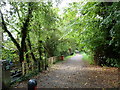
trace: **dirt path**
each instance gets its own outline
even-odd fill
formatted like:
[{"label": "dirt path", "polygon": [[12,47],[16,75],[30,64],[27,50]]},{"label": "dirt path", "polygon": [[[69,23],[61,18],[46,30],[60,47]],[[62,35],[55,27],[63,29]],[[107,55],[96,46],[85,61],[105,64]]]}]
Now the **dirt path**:
[{"label": "dirt path", "polygon": [[[81,55],[77,54],[79,55],[74,56],[71,58],[65,61],[58,63],[54,65],[47,71],[45,71],[34,77],[37,81],[38,83],[37,87],[40,88],[111,88],[118,87],[118,69],[116,68],[101,67],[92,65],[89,65],[86,61],[82,61],[82,55]],[[27,82],[23,82],[15,86],[18,88],[27,87]]]}]

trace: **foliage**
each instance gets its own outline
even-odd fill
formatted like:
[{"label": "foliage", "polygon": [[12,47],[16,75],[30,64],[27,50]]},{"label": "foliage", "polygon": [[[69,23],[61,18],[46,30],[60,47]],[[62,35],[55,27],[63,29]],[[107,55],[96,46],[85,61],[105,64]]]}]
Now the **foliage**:
[{"label": "foliage", "polygon": [[2,49],[2,56],[3,58],[1,59],[5,60],[14,61],[12,60],[16,61],[14,60],[18,57],[17,56],[14,50],[12,50]]},{"label": "foliage", "polygon": [[90,55],[85,54],[87,53],[81,52],[82,57],[83,55],[82,59],[87,61],[91,64],[94,64],[93,57]]},{"label": "foliage", "polygon": [[[59,8],[58,8],[53,7],[53,2],[45,2],[42,1],[38,2],[30,2],[32,3],[24,2],[6,2],[6,4],[2,6],[4,9],[3,18],[4,30],[4,34],[8,33],[9,40],[6,40],[4,46],[7,46],[8,42],[13,47],[7,47],[10,49],[15,49],[15,50],[20,52],[20,56],[19,54],[14,55],[19,55],[21,61],[22,60],[29,60],[24,58],[26,58],[33,59],[36,63],[38,59],[43,59],[40,57],[44,57],[43,53],[47,53],[46,57],[65,55],[68,55],[69,53],[68,49],[71,48],[73,53],[76,48],[77,50],[85,52],[88,56],[93,57],[96,64],[101,65],[114,66],[119,67],[120,51],[120,38],[119,34],[120,22],[120,12],[119,14],[120,6],[120,2],[74,2],[69,4],[69,7],[64,9],[64,13],[60,16],[59,14],[58,16]],[[8,57],[5,55],[6,51],[7,50],[3,49],[4,54],[3,52],[4,59]],[[10,5],[10,9],[9,10],[5,9],[6,5]],[[10,52],[6,52],[9,53],[7,54],[12,56],[11,50]],[[15,56],[10,58],[12,59]],[[7,28],[5,28],[6,25]]]},{"label": "foliage", "polygon": [[[118,61],[120,57],[119,56],[119,39],[120,41],[119,34],[119,15],[120,17],[119,11],[120,7],[119,6],[120,2],[114,3],[108,2],[110,3],[104,2],[83,2],[77,3],[73,2],[75,3],[70,4],[69,8],[66,8],[65,11],[66,12],[63,17],[65,22],[64,24],[67,29],[67,31],[70,27],[72,29],[72,33],[68,34],[68,37],[73,36],[78,46],[79,50],[83,51],[94,57],[95,63],[99,65],[116,66],[118,67],[119,61]],[[109,64],[108,62],[109,60]],[[69,18],[66,18],[67,17]]]}]

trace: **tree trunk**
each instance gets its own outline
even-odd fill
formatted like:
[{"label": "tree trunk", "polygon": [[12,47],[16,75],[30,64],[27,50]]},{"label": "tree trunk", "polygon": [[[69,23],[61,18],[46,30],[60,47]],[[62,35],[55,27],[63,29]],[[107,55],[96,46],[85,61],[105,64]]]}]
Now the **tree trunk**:
[{"label": "tree trunk", "polygon": [[19,51],[19,59],[21,64],[24,60],[24,53],[25,45],[25,41],[27,34],[29,24],[30,20],[30,19],[32,16],[32,11],[33,9],[32,4],[30,1],[28,4],[28,12],[27,16],[24,21],[26,22],[23,23],[23,27],[21,29],[21,34],[22,38],[21,43],[21,48],[19,44],[8,30],[4,20],[2,12],[0,10],[2,22],[2,28],[3,28],[5,32],[7,32],[9,36]]},{"label": "tree trunk", "polygon": [[26,57],[25,55],[27,63],[29,64],[29,57],[27,44],[25,42],[25,49]]},{"label": "tree trunk", "polygon": [[32,51],[31,43],[30,38],[28,33],[28,35],[27,40],[30,51],[30,53],[32,57],[32,59],[35,61],[33,62],[37,62],[37,61],[33,52]]},{"label": "tree trunk", "polygon": [[7,27],[4,20],[2,12],[0,10],[2,22],[2,27],[5,32],[7,32],[8,36],[9,36],[16,47],[18,49],[19,53],[19,57],[20,63],[22,63],[21,60],[21,56],[20,58],[21,53],[21,49],[19,44],[15,39],[7,28]]},{"label": "tree trunk", "polygon": [[27,35],[29,23],[30,21],[31,16],[32,18],[32,8],[31,7],[32,3],[29,2],[28,5],[28,11],[27,18],[25,18],[25,22],[23,24],[22,31],[21,29],[22,38],[21,43],[20,56],[20,60],[21,62],[24,61],[24,52],[25,44],[25,40]]},{"label": "tree trunk", "polygon": [[39,56],[38,65],[39,71],[43,71],[41,70],[42,64],[42,56],[41,58],[42,54],[41,47],[42,49],[41,45],[41,41],[39,39],[38,44],[39,45],[38,48]]}]

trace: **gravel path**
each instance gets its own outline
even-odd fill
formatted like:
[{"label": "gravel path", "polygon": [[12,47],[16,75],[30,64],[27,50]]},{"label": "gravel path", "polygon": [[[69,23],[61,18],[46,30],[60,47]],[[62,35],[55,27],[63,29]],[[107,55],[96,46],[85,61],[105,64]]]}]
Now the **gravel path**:
[{"label": "gravel path", "polygon": [[[37,80],[38,84],[37,87],[40,88],[117,88],[118,86],[118,68],[98,67],[100,66],[89,65],[86,61],[83,61],[82,59],[82,55],[81,55],[77,54],[79,55],[74,56],[67,60],[56,64],[52,66],[49,70],[43,72],[34,77],[33,78]],[[20,83],[15,86],[15,88],[20,88],[27,87],[27,81]]]}]

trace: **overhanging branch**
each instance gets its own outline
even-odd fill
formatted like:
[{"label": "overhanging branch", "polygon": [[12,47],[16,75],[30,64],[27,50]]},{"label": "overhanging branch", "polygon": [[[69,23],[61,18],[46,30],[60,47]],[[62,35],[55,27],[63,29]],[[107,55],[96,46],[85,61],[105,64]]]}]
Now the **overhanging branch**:
[{"label": "overhanging branch", "polygon": [[4,20],[2,12],[0,10],[2,22],[2,27],[5,32],[7,32],[7,33],[15,45],[20,52],[20,47],[18,43],[14,38],[10,32],[11,31],[8,31],[6,24]]}]

